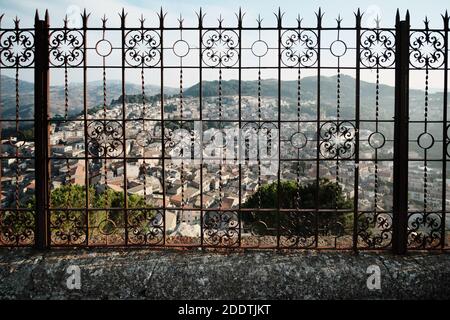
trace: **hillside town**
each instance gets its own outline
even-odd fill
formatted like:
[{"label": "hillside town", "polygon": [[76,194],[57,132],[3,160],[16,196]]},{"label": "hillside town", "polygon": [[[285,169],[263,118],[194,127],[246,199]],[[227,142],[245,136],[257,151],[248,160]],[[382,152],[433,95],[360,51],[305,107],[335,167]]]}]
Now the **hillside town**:
[{"label": "hillside town", "polygon": [[[283,113],[280,132],[277,123],[278,119],[276,98],[263,98],[258,110],[258,97],[242,96],[241,122],[238,117],[238,96],[226,96],[221,99],[220,111],[217,105],[217,97],[204,98],[202,122],[199,126],[201,133],[192,134],[180,124],[181,119],[195,126],[193,119],[200,119],[198,98],[185,98],[173,97],[165,99],[164,122],[162,130],[160,101],[155,101],[143,107],[142,103],[126,103],[124,116],[121,103],[109,105],[106,114],[102,107],[90,113],[86,122],[82,115],[68,121],[59,120],[52,122],[50,130],[50,146],[51,190],[66,184],[94,186],[97,193],[109,189],[124,193],[124,184],[128,194],[142,196],[150,207],[166,207],[165,224],[166,232],[183,236],[198,236],[200,232],[200,208],[211,209],[235,210],[263,185],[277,180],[278,165],[281,179],[296,181],[302,184],[314,182],[317,177],[339,182],[347,199],[354,199],[354,159],[351,148],[349,160],[330,157],[317,150],[316,142],[317,124],[315,117],[307,113],[301,115],[301,122],[295,121],[297,114],[290,112]],[[383,140],[377,151],[377,162],[373,161],[375,153],[369,142],[374,132],[368,129],[360,129],[359,178],[359,211],[392,211],[393,155],[393,144]],[[34,195],[35,182],[34,167],[34,142],[21,140],[21,136],[12,136],[1,141],[1,208],[13,208],[26,206]],[[239,129],[240,124],[242,129],[257,126],[277,151],[278,133],[281,143],[280,160],[276,151],[266,162],[248,158],[244,136],[242,149],[235,145],[231,150],[242,150],[241,158],[237,155],[224,155],[225,149],[229,147],[217,142],[217,132],[223,129]],[[410,210],[423,210],[424,196],[424,163],[410,162],[409,169]],[[427,206],[427,210],[441,210],[442,180],[440,168],[428,166],[427,174]],[[179,157],[180,150],[173,141],[177,127],[181,133],[181,142],[185,143],[188,135],[187,149],[200,147],[202,157]],[[276,166],[274,170],[261,170],[268,161]],[[303,107],[314,107],[315,101],[303,101]],[[289,110],[289,102],[282,100],[281,105],[283,110]],[[411,151],[410,158],[419,158],[415,151]],[[210,143],[208,156],[203,152]],[[338,136],[333,143],[341,143]],[[446,187],[450,190],[450,179]],[[321,161],[316,161],[318,153]],[[126,120],[124,125],[122,119],[123,115]],[[327,122],[325,114],[322,121]],[[447,218],[447,229],[450,224]],[[162,153],[164,144],[164,160]]]}]

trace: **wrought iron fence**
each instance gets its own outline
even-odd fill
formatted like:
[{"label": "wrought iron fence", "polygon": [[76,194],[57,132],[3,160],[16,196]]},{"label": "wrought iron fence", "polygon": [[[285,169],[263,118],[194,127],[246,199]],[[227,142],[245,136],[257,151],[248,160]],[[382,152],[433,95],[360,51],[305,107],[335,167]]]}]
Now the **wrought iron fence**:
[{"label": "wrought iron fence", "polygon": [[[34,29],[21,28],[17,17],[12,28],[2,28],[0,19],[1,122],[2,126],[0,246],[35,246],[39,248],[67,246],[123,246],[312,249],[391,249],[400,254],[409,249],[448,249],[447,178],[449,157],[448,92],[449,16],[444,14],[442,28],[430,29],[428,19],[421,29],[410,29],[409,12],[403,21],[397,11],[396,28],[381,27],[378,18],[374,27],[362,26],[363,12],[355,12],[355,26],[345,27],[340,16],[333,27],[323,27],[321,9],[316,14],[316,26],[305,27],[299,17],[293,26],[284,26],[283,13],[278,10],[275,26],[265,26],[259,17],[255,27],[244,26],[244,12],[236,13],[237,26],[225,26],[222,18],[212,27],[204,25],[204,13],[200,9],[196,27],[185,26],[181,16],[176,27],[165,26],[166,13],[160,10],[156,27],[148,27],[143,17],[135,27],[129,27],[125,12],[120,13],[120,27],[110,26],[105,16],[100,27],[89,27],[89,13],[82,13],[82,26],[71,26],[66,17],[63,27],[50,27],[48,12],[42,21],[36,12]],[[410,89],[410,77],[423,81],[422,89]],[[34,83],[22,80],[26,72],[34,74]],[[433,90],[429,83],[437,83],[441,90]]]}]

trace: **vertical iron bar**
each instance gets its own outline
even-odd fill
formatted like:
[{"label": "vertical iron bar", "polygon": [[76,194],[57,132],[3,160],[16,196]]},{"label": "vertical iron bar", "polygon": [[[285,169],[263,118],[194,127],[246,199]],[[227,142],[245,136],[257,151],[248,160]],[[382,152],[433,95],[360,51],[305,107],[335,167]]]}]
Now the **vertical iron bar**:
[{"label": "vertical iron bar", "polygon": [[[167,244],[166,243],[166,194],[165,171],[165,150],[164,141],[165,137],[164,114],[164,53],[163,39],[164,19],[164,14],[162,8],[161,8],[159,16],[160,24],[160,46],[161,50],[160,79],[160,108],[161,130],[161,150],[162,170],[161,172],[162,178],[163,200],[162,210],[163,212],[163,245]],[[145,157],[145,151],[144,154]]]},{"label": "vertical iron bar", "polygon": [[359,8],[356,14],[356,59],[355,102],[355,117],[356,121],[355,144],[355,159],[354,182],[354,211],[353,234],[353,250],[356,252],[358,248],[357,244],[358,238],[358,214],[359,192],[359,139],[360,117],[360,48],[361,44],[360,40],[361,36],[361,14]]},{"label": "vertical iron bar", "polygon": [[48,121],[49,93],[49,22],[48,11],[46,11],[45,20],[40,20],[36,11],[35,22],[35,107],[34,111],[35,115],[35,120],[34,124],[35,132],[35,177],[36,185],[35,189],[36,207],[36,230],[35,247],[38,249],[45,249],[49,247],[49,227],[48,223],[49,189],[49,184],[50,169],[48,160],[49,146],[49,125]]},{"label": "vertical iron bar", "polygon": [[[124,164],[123,172],[124,178],[123,176],[124,207],[125,245],[128,245],[128,204],[127,181],[127,158],[126,119],[126,99],[125,80],[126,82],[125,73],[125,24],[126,14],[123,8],[120,16],[121,22],[121,31],[122,43],[121,47],[122,59],[121,77],[122,104],[122,122],[123,144],[123,166]],[[144,154],[145,157],[145,151]]]},{"label": "vertical iron bar", "polygon": [[316,137],[316,179],[315,202],[315,244],[317,248],[319,239],[318,235],[319,231],[319,206],[320,170],[320,133],[321,103],[320,82],[321,72],[321,31],[322,13],[320,7],[318,13],[316,14],[317,18],[317,77],[317,104],[316,108],[317,112]]},{"label": "vertical iron bar", "polygon": [[[277,87],[278,92],[277,95],[278,99],[277,103],[278,123],[278,157],[277,180],[277,248],[280,248],[281,224],[281,213],[280,209],[281,205],[281,180],[281,167],[282,163],[281,160],[282,156],[281,151],[281,58],[281,45],[282,41],[281,37],[282,21],[282,16],[281,9],[279,9],[278,14],[278,76]],[[261,193],[261,190],[258,191]]]},{"label": "vertical iron bar", "polygon": [[[201,7],[198,15],[199,21],[199,81],[199,108],[200,126],[203,132],[203,104],[202,85],[203,87],[202,78],[203,80],[202,73],[202,37],[203,15]],[[203,207],[203,144],[200,147],[201,152],[200,167],[200,245],[202,248],[204,243],[203,224],[203,219],[204,221],[203,214],[204,214]]]},{"label": "vertical iron bar", "polygon": [[239,185],[238,196],[239,200],[238,209],[238,246],[241,247],[242,225],[241,227],[242,219],[242,211],[241,213],[242,205],[242,180],[241,151],[241,137],[242,119],[241,121],[242,113],[242,94],[241,90],[242,72],[242,63],[241,59],[242,55],[242,48],[241,50],[242,43],[241,39],[242,35],[242,20],[243,16],[240,8],[238,19],[238,39],[239,43],[238,60],[238,123],[239,127],[238,136],[238,155],[239,181]]},{"label": "vertical iron bar", "polygon": [[447,11],[443,17],[444,23],[444,57],[445,61],[444,66],[444,86],[443,109],[443,133],[442,139],[443,143],[442,158],[443,156],[442,169],[442,205],[441,240],[441,248],[444,249],[446,240],[446,205],[447,195],[446,191],[447,167],[447,143],[450,143],[447,138],[447,121],[448,113],[447,109],[448,105],[448,70],[449,40],[448,36],[449,30],[449,17]]},{"label": "vertical iron bar", "polygon": [[89,192],[90,185],[89,180],[89,164],[88,141],[88,125],[87,121],[88,117],[87,104],[87,46],[87,28],[88,15],[85,9],[82,16],[83,24],[83,40],[84,38],[83,47],[83,98],[84,136],[84,141],[85,177],[85,185],[86,189],[85,200],[85,215],[86,227],[85,231],[86,233],[86,237],[85,242],[88,247],[89,243],[89,209],[90,205]]},{"label": "vertical iron bar", "polygon": [[408,222],[408,166],[409,114],[409,34],[410,30],[409,11],[406,16],[406,20],[400,20],[398,11],[397,10],[396,29],[396,56],[395,79],[395,106],[394,129],[394,175],[393,198],[393,252],[397,254],[403,254],[407,252]]}]

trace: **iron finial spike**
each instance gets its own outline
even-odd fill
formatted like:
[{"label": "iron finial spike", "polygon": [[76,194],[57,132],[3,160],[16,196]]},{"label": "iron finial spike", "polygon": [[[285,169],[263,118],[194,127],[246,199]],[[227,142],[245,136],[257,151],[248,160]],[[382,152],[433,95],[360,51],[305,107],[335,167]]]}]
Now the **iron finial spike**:
[{"label": "iron finial spike", "polygon": [[447,9],[445,12],[445,15],[441,15],[443,19],[444,24],[444,28],[447,30],[449,27],[449,17]]},{"label": "iron finial spike", "polygon": [[317,26],[320,28],[321,27],[323,14],[320,6],[317,13],[316,12],[317,22]]},{"label": "iron finial spike", "polygon": [[102,19],[101,18],[103,30],[104,29],[106,28],[106,25],[107,19],[105,13]]},{"label": "iron finial spike", "polygon": [[46,9],[45,14],[45,19],[44,19],[47,24],[49,23],[49,13],[48,9]]},{"label": "iron finial spike", "polygon": [[406,21],[409,25],[410,21],[410,15],[409,10],[407,10],[406,15]]},{"label": "iron finial spike", "polygon": [[18,29],[19,27],[20,20],[17,15],[16,16],[13,21],[14,21],[15,28]]},{"label": "iron finial spike", "polygon": [[356,21],[356,27],[361,27],[361,22],[363,14],[361,12],[359,7],[356,13],[354,13]]},{"label": "iron finial spike", "polygon": [[89,15],[86,11],[86,8],[84,8],[82,15],[81,13],[83,24],[83,28],[86,28],[87,26],[87,22],[90,15],[90,12]]},{"label": "iron finial spike", "polygon": [[161,5],[159,13],[159,17],[161,21],[164,19],[164,15],[163,8]]},{"label": "iron finial spike", "polygon": [[400,22],[400,14],[399,9],[397,9],[396,14],[396,24],[398,25]]},{"label": "iron finial spike", "polygon": [[282,26],[282,18],[284,14],[284,13],[281,12],[281,7],[278,8],[278,13],[274,13],[277,19],[278,27],[279,28],[283,27]]},{"label": "iron finial spike", "polygon": [[429,27],[429,20],[427,16],[425,16],[424,25],[425,23],[425,28],[428,29]]},{"label": "iron finial spike", "polygon": [[377,30],[379,27],[380,29],[380,24],[381,20],[378,14],[377,15],[377,16],[375,20]]},{"label": "iron finial spike", "polygon": [[338,18],[336,19],[338,28],[342,27],[341,26],[342,19],[340,15],[341,14],[338,14]]},{"label": "iron finial spike", "polygon": [[258,26],[258,28],[261,28],[262,23],[263,19],[262,19],[260,14],[258,14],[258,18],[256,19]]},{"label": "iron finial spike", "polygon": [[202,11],[202,7],[200,7],[199,10],[199,12],[196,12],[196,14],[198,18],[199,27],[201,28],[203,25],[203,21],[204,15]]},{"label": "iron finial spike", "polygon": [[297,16],[297,20],[296,18],[297,21],[298,27],[300,30],[301,27],[302,19],[299,13]]},{"label": "iron finial spike", "polygon": [[240,6],[239,9],[238,14],[235,14],[237,18],[238,22],[238,27],[240,28],[242,27],[242,23],[244,14],[242,13],[242,9]]},{"label": "iron finial spike", "polygon": [[179,28],[183,28],[183,24],[184,18],[183,20],[182,15],[180,12],[179,18],[177,20],[179,24]]},{"label": "iron finial spike", "polygon": [[[39,14],[38,9],[36,9],[35,14],[35,22],[39,21]],[[0,22],[3,17],[3,13],[0,18]]]},{"label": "iron finial spike", "polygon": [[119,15],[121,22],[121,27],[124,28],[125,26],[125,22],[127,14],[124,9],[123,7],[121,13],[119,13]]}]

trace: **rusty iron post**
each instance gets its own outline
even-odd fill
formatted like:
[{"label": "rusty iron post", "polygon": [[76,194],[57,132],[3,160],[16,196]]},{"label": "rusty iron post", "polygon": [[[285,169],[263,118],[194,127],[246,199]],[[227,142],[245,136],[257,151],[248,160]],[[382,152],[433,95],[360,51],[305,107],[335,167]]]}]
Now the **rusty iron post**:
[{"label": "rusty iron post", "polygon": [[408,166],[409,114],[409,41],[410,25],[409,12],[407,12],[405,20],[400,20],[399,12],[397,10],[396,27],[396,56],[395,79],[395,105],[394,128],[394,168],[393,207],[393,252],[397,254],[405,254],[407,250],[408,226]]},{"label": "rusty iron post", "polygon": [[36,185],[35,189],[36,205],[36,222],[35,245],[36,249],[45,249],[49,247],[49,223],[48,214],[49,192],[48,184],[50,172],[48,159],[49,149],[49,123],[48,119],[49,97],[49,16],[46,10],[45,20],[40,20],[36,10],[35,23],[35,107],[34,105],[35,121],[34,125],[35,131],[35,175]]}]

